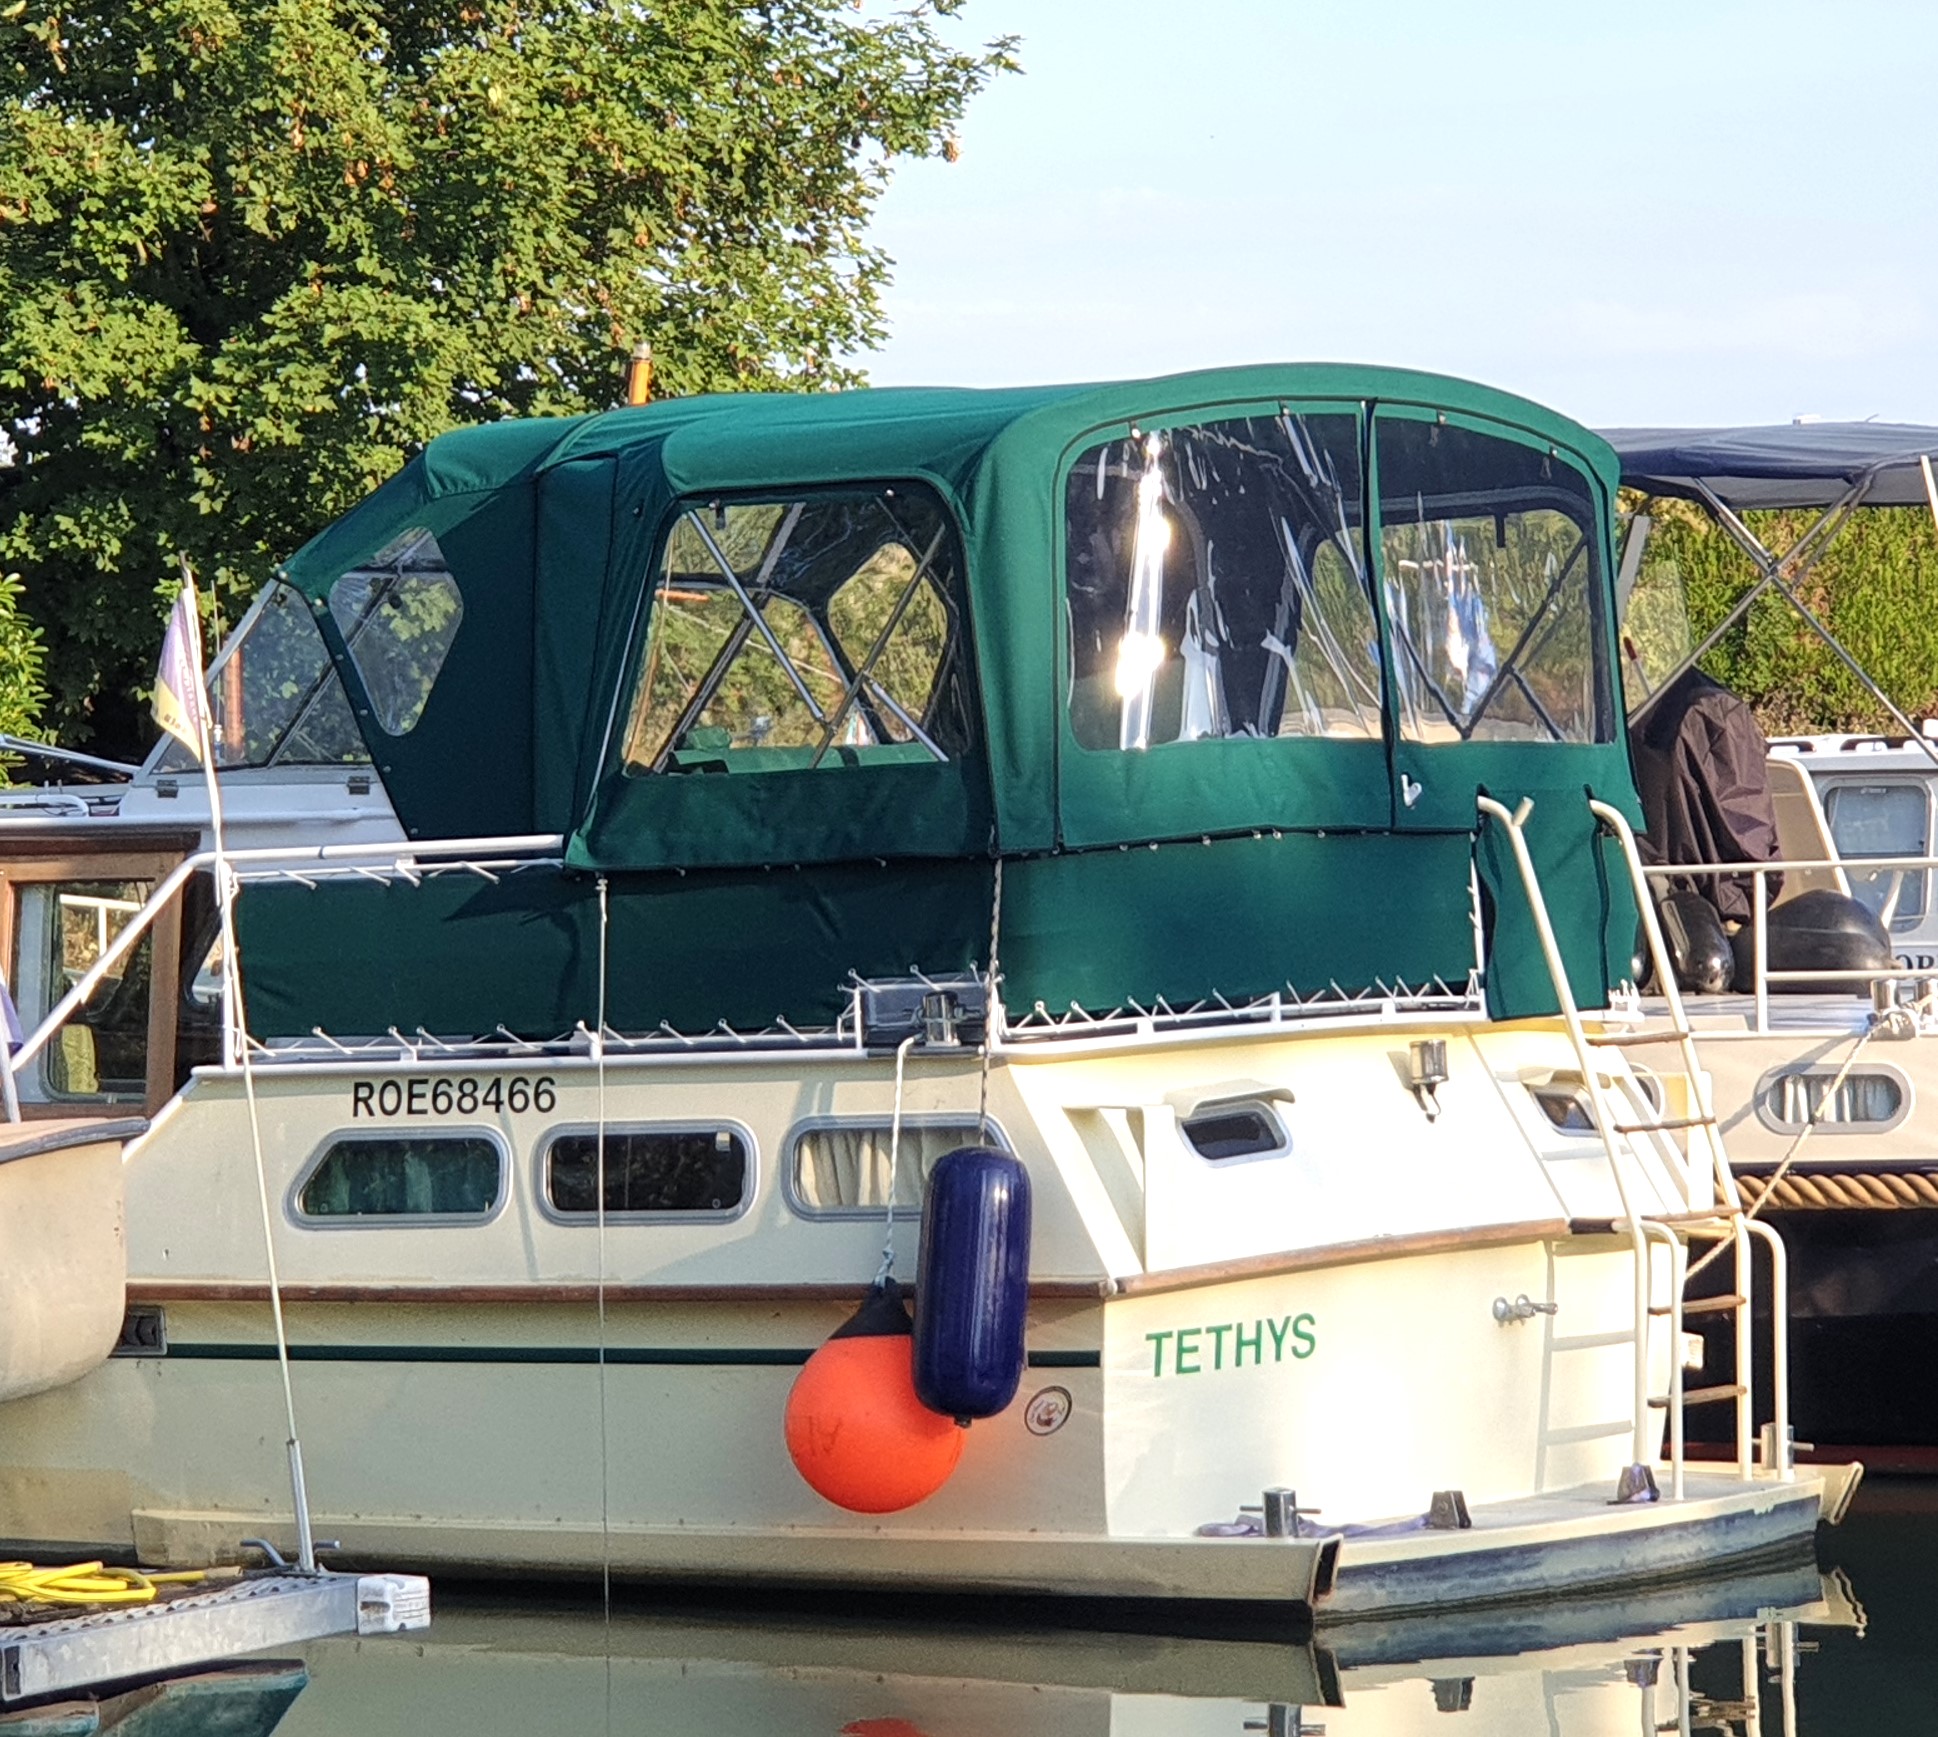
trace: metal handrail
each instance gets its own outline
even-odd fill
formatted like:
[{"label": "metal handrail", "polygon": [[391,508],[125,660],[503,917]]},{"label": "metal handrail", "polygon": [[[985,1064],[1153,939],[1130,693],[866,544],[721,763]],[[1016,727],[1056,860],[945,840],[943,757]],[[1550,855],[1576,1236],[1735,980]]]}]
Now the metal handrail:
[{"label": "metal handrail", "polygon": [[492,853],[517,859],[563,848],[563,835],[547,834],[416,842],[401,847],[395,840],[296,847],[268,846],[221,852],[205,851],[190,855],[167,874],[94,963],[10,1054],[0,1044],[0,1067],[4,1067],[9,1087],[25,1065],[32,1061],[132,949],[191,878],[220,864],[232,870],[238,865],[295,869],[305,866],[387,860],[402,868],[429,859],[482,857]]},{"label": "metal handrail", "polygon": [[1648,895],[1645,880],[1647,866],[1642,863],[1633,831],[1621,810],[1591,797],[1588,805],[1595,818],[1612,832],[1620,845],[1642,921],[1657,982],[1662,986],[1697,1115],[1710,1118],[1703,1131],[1710,1154],[1715,1187],[1725,1204],[1740,1209],[1742,1201],[1724,1151],[1705,1072],[1699,1063],[1684,1003],[1669,966],[1669,955],[1653,900]]},{"label": "metal handrail", "polygon": [[[1711,1143],[1717,1187],[1725,1202],[1738,1211],[1731,1228],[1737,1277],[1734,1331],[1739,1390],[1736,1409],[1739,1472],[1747,1478],[1752,1471],[1754,1283],[1751,1237],[1766,1241],[1771,1250],[1773,1446],[1770,1466],[1781,1479],[1792,1477],[1787,1354],[1787,1253],[1777,1232],[1746,1213],[1715,1119],[1706,1074],[1699,1065],[1681,996],[1671,971],[1653,901],[1648,895],[1646,877],[1718,871],[1714,865],[1644,865],[1625,817],[1618,810],[1591,798],[1590,809],[1620,840],[1649,942],[1656,978],[1662,988],[1700,1113],[1710,1117],[1706,1130]],[[1791,869],[1838,867],[1840,863],[1791,862],[1730,865],[1730,872],[1750,871],[1755,877],[1755,965],[1759,1030],[1767,1030],[1767,987],[1770,982],[1894,977],[1902,972],[1770,972],[1767,965],[1767,875]],[[1672,1382],[1672,1410],[1679,1395],[1681,1288],[1678,1282],[1672,1317],[1677,1335],[1672,1344],[1679,1378]],[[1938,864],[1938,858],[1865,859],[1886,866]],[[1679,1490],[1682,1470],[1674,1467]]]},{"label": "metal handrail", "polygon": [[[1782,983],[1861,984],[1892,981],[1916,973],[1905,967],[1869,969],[1770,970],[1768,963],[1769,876],[1790,873],[1888,869],[1938,871],[1938,856],[1906,855],[1847,858],[1647,864],[1640,865],[1643,875],[1657,880],[1681,877],[1746,876],[1752,879],[1752,989],[1755,1005],[1753,1031],[1769,1033],[1769,986]],[[1655,978],[1667,995],[1674,996],[1673,977],[1658,958]],[[1654,921],[1653,900],[1638,896],[1646,925]],[[1591,801],[1591,805],[1603,819],[1616,812]]]},{"label": "metal handrail", "polygon": [[1634,1267],[1632,1463],[1645,1463],[1654,1458],[1648,1443],[1648,1340],[1650,1269],[1647,1234],[1632,1204],[1622,1170],[1612,1117],[1602,1097],[1597,1064],[1591,1053],[1533,861],[1522,830],[1534,802],[1525,796],[1515,811],[1483,793],[1476,798],[1478,810],[1498,820],[1505,828],[1566,1028],[1577,1057],[1587,1098],[1622,1208],[1623,1223],[1630,1241]]}]

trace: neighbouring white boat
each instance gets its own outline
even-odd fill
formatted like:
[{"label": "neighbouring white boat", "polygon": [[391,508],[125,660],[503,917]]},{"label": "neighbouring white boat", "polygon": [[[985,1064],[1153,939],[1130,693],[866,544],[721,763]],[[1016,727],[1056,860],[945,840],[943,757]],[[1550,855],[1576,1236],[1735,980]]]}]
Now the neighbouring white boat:
[{"label": "neighbouring white boat", "polygon": [[[1655,888],[1710,898],[1739,920],[1733,977],[1719,992],[1689,997],[1686,1012],[1746,1199],[1781,1230],[1790,1257],[1790,1377],[1794,1428],[1833,1458],[1857,1453],[1891,1470],[1938,1468],[1938,1398],[1908,1374],[1938,1356],[1938,1298],[1928,1278],[1938,1257],[1938,907],[1932,903],[1938,740],[1900,713],[1894,735],[1782,738],[1743,744],[1704,767],[1713,718],[1691,733],[1674,775],[1711,794],[1690,804],[1745,817],[1741,835],[1721,823],[1699,849],[1687,837],[1648,873]],[[1800,608],[1809,573],[1853,514],[1885,507],[1938,515],[1931,468],[1938,429],[1869,423],[1739,429],[1610,431],[1627,484],[1649,495],[1697,501],[1751,561],[1756,575],[1729,617],[1737,620],[1761,596]],[[1622,569],[1639,583],[1630,611],[1629,708],[1644,729],[1678,673],[1731,623],[1693,647],[1674,570],[1646,561],[1647,518],[1632,531]],[[1803,531],[1791,547],[1768,547],[1755,508],[1797,513]],[[1736,1354],[1726,1335],[1710,1328],[1704,1380],[1729,1381]],[[1673,1031],[1668,1004],[1651,998],[1640,1007],[1645,1029]],[[1847,653],[1843,655],[1883,708],[1898,709]],[[1730,1289],[1727,1257],[1705,1282]]]},{"label": "neighbouring white boat", "polygon": [[0,1127],[0,1404],[71,1382],[104,1362],[116,1348],[124,1321],[126,1254],[123,1215],[122,1145],[147,1130],[145,1119],[125,1117],[61,1117]]},{"label": "neighbouring white boat", "polygon": [[[1692,1246],[1783,1249],[1743,1208],[1688,1042],[1644,1073],[1607,1010],[1626,971],[1642,875],[1613,665],[1612,452],[1579,425],[1487,388],[1388,369],[1287,365],[1088,387],[703,399],[450,434],[296,556],[213,674],[225,785],[257,782],[265,826],[233,855],[247,1023],[214,967],[215,903],[192,777],[151,764],[139,789],[5,822],[6,963],[33,1032],[12,1067],[29,1115],[151,1110],[154,1127],[127,1147],[130,1355],[8,1411],[0,1437],[0,1536],[97,1542],[173,1560],[218,1553],[280,1512],[283,1424],[254,1168],[263,1155],[317,1530],[355,1556],[446,1565],[841,1585],[1279,1601],[1354,1617],[1674,1579],[1736,1557],[1801,1551],[1847,1499],[1854,1469],[1791,1465],[1778,1306],[1773,1429],[1757,1442],[1752,1381],[1686,1389],[1683,1284]],[[885,1265],[917,1283],[914,1348],[834,1402],[802,1374],[863,1353],[815,1354]],[[1684,1408],[1707,1401],[1734,1420],[1732,1465],[1684,1464]],[[892,1441],[831,1478],[824,1460],[899,1405]],[[1734,1297],[1713,1302],[1751,1369],[1752,1263]],[[954,1471],[917,1502],[903,1474]],[[357,827],[306,826],[305,801]]]}]

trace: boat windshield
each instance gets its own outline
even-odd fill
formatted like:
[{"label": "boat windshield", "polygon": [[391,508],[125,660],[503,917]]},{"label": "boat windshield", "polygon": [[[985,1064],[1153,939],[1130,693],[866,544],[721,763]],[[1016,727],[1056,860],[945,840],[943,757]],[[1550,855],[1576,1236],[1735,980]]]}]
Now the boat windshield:
[{"label": "boat windshield", "polygon": [[[218,768],[359,764],[371,760],[307,602],[290,586],[277,581],[261,594],[214,662],[208,681],[214,752]],[[192,770],[195,763],[187,748],[170,736],[150,769],[161,774]]]}]

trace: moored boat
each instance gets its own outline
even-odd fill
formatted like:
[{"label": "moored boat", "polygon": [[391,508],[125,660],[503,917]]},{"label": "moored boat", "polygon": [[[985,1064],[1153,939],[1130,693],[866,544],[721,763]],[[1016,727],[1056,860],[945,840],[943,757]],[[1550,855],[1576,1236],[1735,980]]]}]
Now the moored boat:
[{"label": "moored boat", "polygon": [[[108,815],[19,821],[44,870],[9,867],[18,910],[121,899],[113,936],[68,996],[16,917],[12,981],[36,1028],[13,1066],[29,1111],[158,1107],[127,1159],[131,1312],[143,1351],[17,1410],[0,1446],[0,1536],[37,1524],[179,1560],[276,1513],[280,1400],[253,1171],[265,1167],[318,1529],[354,1554],[450,1565],[808,1583],[1280,1601],[1352,1616],[1672,1579],[1734,1557],[1799,1551],[1849,1495],[1846,1468],[1793,1468],[1784,1427],[1755,1443],[1751,1382],[1685,1389],[1683,1283],[1691,1247],[1781,1245],[1747,1220],[1692,1054],[1645,1075],[1607,1021],[1636,925],[1635,793],[1615,695],[1609,529],[1617,470],[1598,437],[1523,400],[1430,375],[1307,365],[1101,386],[704,399],[453,433],[296,555],[255,621],[280,623],[274,656],[245,637],[217,673],[217,711],[254,742],[254,699],[351,721],[403,839],[264,842],[232,853],[244,1000],[221,993],[209,853]],[[876,1279],[918,1275],[915,1342],[983,1377],[930,1399],[862,1471],[903,1470],[942,1418],[946,1480],[919,1502],[848,1487],[840,1507],[783,1421],[804,1366]],[[1020,1167],[1003,1246],[918,1247],[916,1217],[945,1153]],[[1733,1468],[1684,1465],[1683,1409],[1706,1400],[1736,1421]],[[1022,1334],[1006,1340],[974,1275],[993,1263],[1027,1274]],[[887,1401],[871,1387],[819,1422],[830,1439]],[[1748,1260],[1728,1325],[1746,1351],[1754,1302]]]},{"label": "moored boat", "polygon": [[[1714,731],[1698,731],[1677,775],[1708,795],[1690,805],[1745,817],[1740,834],[1719,823],[1707,843],[1686,836],[1649,873],[1658,893],[1677,886],[1719,905],[1739,926],[1719,991],[1690,997],[1687,1013],[1748,1202],[1780,1231],[1790,1258],[1791,1411],[1799,1435],[1834,1457],[1857,1453],[1890,1470],[1938,1468],[1938,1405],[1913,1372],[1938,1353],[1938,1297],[1929,1281],[1938,1246],[1938,983],[1930,891],[1938,746],[1837,646],[1894,724],[1889,734],[1780,737],[1765,745],[1752,722],[1725,765],[1713,764]],[[1757,575],[1730,615],[1736,621],[1760,595],[1781,596],[1802,611],[1811,571],[1853,513],[1887,507],[1938,514],[1931,469],[1938,429],[1871,423],[1728,429],[1610,430],[1628,485],[1648,495],[1697,501],[1751,561]],[[1805,515],[1795,546],[1769,548],[1746,515],[1761,508]],[[1650,716],[1685,656],[1664,659],[1629,694],[1632,717]],[[1712,1330],[1705,1378],[1729,1379],[1735,1348]],[[1642,1014],[1667,1030],[1668,1007],[1645,999]],[[1728,1290],[1727,1258],[1701,1282]]]}]

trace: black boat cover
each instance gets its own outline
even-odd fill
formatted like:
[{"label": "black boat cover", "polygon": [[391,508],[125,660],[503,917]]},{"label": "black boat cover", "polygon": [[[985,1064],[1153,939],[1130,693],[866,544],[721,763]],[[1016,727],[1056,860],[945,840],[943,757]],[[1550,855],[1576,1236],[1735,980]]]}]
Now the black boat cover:
[{"label": "black boat cover", "polygon": [[1871,472],[1864,505],[1927,505],[1928,501],[1920,458],[1929,454],[1938,467],[1938,427],[1869,422],[1818,422],[1747,428],[1643,428],[1600,430],[1619,455],[1623,485],[1653,494],[1697,499],[1699,480],[1733,510],[1826,507],[1840,499],[1854,481]]},{"label": "black boat cover", "polygon": [[[1680,676],[1632,729],[1630,739],[1646,832],[1637,842],[1644,861],[1652,864],[1775,860],[1779,855],[1775,810],[1767,775],[1767,743],[1748,703],[1693,667]],[[1726,922],[1749,921],[1753,907],[1753,876],[1674,876],[1671,887],[1695,892],[1709,901]],[[1771,875],[1768,890],[1773,901],[1781,888],[1781,876]]]}]

